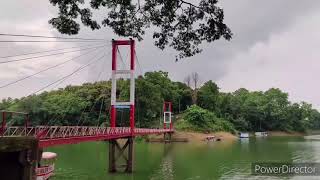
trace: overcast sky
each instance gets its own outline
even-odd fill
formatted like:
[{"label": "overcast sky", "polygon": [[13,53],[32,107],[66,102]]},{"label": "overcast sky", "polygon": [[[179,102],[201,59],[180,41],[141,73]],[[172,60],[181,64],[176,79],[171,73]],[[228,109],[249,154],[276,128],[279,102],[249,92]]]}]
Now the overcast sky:
[{"label": "overcast sky", "polygon": [[[291,100],[296,102],[305,101],[312,103],[316,108],[320,108],[320,85],[318,81],[320,64],[320,51],[316,48],[320,47],[320,25],[319,21],[320,15],[320,1],[310,0],[271,0],[267,1],[247,0],[220,0],[219,5],[225,9],[225,21],[234,33],[233,39],[229,42],[223,40],[203,46],[203,53],[191,58],[175,62],[176,52],[170,49],[162,51],[153,46],[153,41],[149,35],[153,32],[148,32],[143,42],[137,43],[137,53],[143,71],[163,70],[168,72],[173,79],[182,81],[190,72],[198,72],[202,82],[210,79],[215,81],[223,91],[228,92],[233,91],[242,87],[251,90],[266,90],[272,87],[277,87],[289,93]],[[11,96],[16,97],[25,96],[70,73],[84,64],[89,62],[93,57],[99,57],[106,53],[104,59],[76,74],[62,83],[58,87],[70,84],[77,84],[98,79],[101,71],[100,79],[108,79],[111,71],[110,64],[111,60],[110,47],[104,47],[65,65],[40,74],[35,77],[5,88],[0,88],[0,98]],[[9,1],[0,1],[0,33],[10,33],[55,36],[60,35],[48,23],[49,19],[55,16],[57,10],[45,0],[11,0]],[[78,56],[86,52],[83,51],[54,56],[42,59],[9,64],[0,64],[0,86],[53,65]],[[0,56],[29,52],[50,50],[68,47],[88,45],[88,43],[66,43],[52,42],[50,43],[0,43]],[[116,37],[108,28],[93,32],[83,27],[78,37],[111,39]],[[25,40],[24,38],[5,38],[0,39]],[[51,85],[47,90],[57,87]],[[127,52],[123,52],[124,59]],[[7,60],[0,57],[0,61]]]}]

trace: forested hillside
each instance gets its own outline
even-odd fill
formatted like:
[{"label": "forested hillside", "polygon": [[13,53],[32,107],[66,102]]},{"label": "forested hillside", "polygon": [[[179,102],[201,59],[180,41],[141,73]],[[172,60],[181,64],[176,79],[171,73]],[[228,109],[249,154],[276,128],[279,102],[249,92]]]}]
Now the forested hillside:
[{"label": "forested hillside", "polygon": [[[232,93],[228,93],[220,92],[218,87],[214,82],[210,81],[203,84],[200,88],[194,89],[181,82],[174,82],[169,79],[168,73],[159,71],[160,72],[149,72],[144,75],[137,78],[136,83],[136,127],[159,127],[160,119],[162,115],[162,107],[163,101],[173,101],[174,114],[183,114],[177,124],[179,129],[190,129],[204,131],[214,131],[221,130],[232,131],[236,130],[243,131],[277,130],[290,131],[305,131],[308,129],[320,129],[320,113],[309,104],[305,102],[299,103],[293,103],[288,100],[288,94],[279,89],[271,88],[265,92],[257,91],[251,92],[242,88]],[[62,89],[52,91],[26,97],[19,99],[4,98],[0,104],[0,109],[29,112],[33,125],[90,125],[97,126],[106,125],[109,121],[110,97],[111,85],[111,81],[101,81],[103,82],[88,83],[78,86],[68,86]],[[126,80],[118,80],[117,92],[119,100],[129,99],[129,82]],[[129,114],[127,110],[120,110],[118,113],[118,126],[127,126]],[[12,120],[8,123],[15,125],[23,123],[22,117],[17,116],[8,118]]]}]

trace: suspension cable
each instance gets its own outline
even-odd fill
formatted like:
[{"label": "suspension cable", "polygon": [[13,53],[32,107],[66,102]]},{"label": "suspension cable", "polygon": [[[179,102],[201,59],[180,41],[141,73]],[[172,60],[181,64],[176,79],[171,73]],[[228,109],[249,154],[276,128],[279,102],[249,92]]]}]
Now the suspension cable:
[{"label": "suspension cable", "polygon": [[[98,100],[97,98],[89,109],[89,113],[91,113],[93,109],[96,105],[97,103],[101,98],[98,98]],[[77,126],[79,126],[79,125],[82,120],[82,116],[84,113],[86,109],[86,107],[82,112],[79,119],[77,123]],[[98,81],[100,78],[100,76],[102,72],[104,69],[102,69],[99,74]],[[108,55],[110,53],[109,51]],[[104,99],[103,97],[102,100]]]},{"label": "suspension cable", "polygon": [[[95,59],[91,60],[88,64],[85,65],[80,67],[74,71],[72,73],[65,76],[52,83],[51,83],[45,87],[45,88],[50,86],[56,83],[57,83],[56,86],[60,85],[61,84],[67,79],[77,72],[78,72],[84,69],[84,68],[89,66],[95,62],[97,62],[101,60],[105,55],[104,53],[104,55],[97,59]],[[60,115],[56,115],[55,117],[50,119],[47,123],[47,125],[54,120],[55,120],[60,117],[59,116]],[[63,114],[61,117],[63,119],[65,118],[66,114]],[[42,90],[38,90],[36,93],[40,91]],[[84,112],[83,110],[82,115]]]},{"label": "suspension cable", "polygon": [[[100,58],[91,60],[90,62],[76,69],[76,70],[69,74],[49,84],[36,91],[31,93],[26,96],[27,97],[29,96],[37,93],[56,83],[60,84],[73,75],[78,72],[79,72],[85,68],[91,65],[95,62],[100,61],[105,55],[101,56]],[[11,106],[14,105],[20,101],[17,101],[12,104],[11,105]],[[50,120],[49,122],[46,124],[49,124]],[[64,114],[64,116],[63,119],[65,116]],[[11,122],[6,122],[9,123]]]},{"label": "suspension cable", "polygon": [[125,69],[126,65],[126,64],[123,59],[122,56],[122,55],[118,47],[117,46],[117,50],[121,61],[123,65],[123,69]]},{"label": "suspension cable", "polygon": [[101,47],[105,47],[103,46],[98,46],[96,47],[84,48],[82,49],[69,51],[56,53],[46,55],[36,56],[25,58],[16,59],[12,60],[5,61],[1,61],[0,64],[4,64],[14,62],[24,61],[27,60],[40,58],[45,57],[59,55],[69,53],[77,52],[85,50],[88,50]]},{"label": "suspension cable", "polygon": [[100,78],[102,74],[104,69],[105,69],[105,66],[107,61],[104,61],[102,65],[102,67],[97,79],[97,81],[100,81]]},{"label": "suspension cable", "polygon": [[80,71],[87,67],[91,65],[95,62],[99,61],[106,55],[104,55],[99,58],[95,60],[91,61],[88,63],[76,69],[76,70],[69,74],[53,82],[38,90],[31,94],[35,94],[47,88],[48,87],[49,87],[54,84],[68,78],[73,75],[79,71]]},{"label": "suspension cable", "polygon": [[79,40],[96,41],[96,40],[100,41],[104,41],[106,39],[90,38],[86,38],[70,37],[58,37],[50,36],[34,35],[18,34],[1,33],[0,32],[0,36],[4,36],[17,37],[27,37],[31,38],[29,37],[36,38],[41,38],[58,39],[62,39]]},{"label": "suspension cable", "polygon": [[[105,97],[102,97],[101,102],[101,104],[98,118],[97,127],[100,125],[100,119],[102,111],[102,110],[104,103]],[[100,78],[104,69],[104,68],[103,68],[98,77],[98,81],[100,81]],[[104,63],[105,65],[106,60]],[[102,66],[104,67],[104,65]]]},{"label": "suspension cable", "polygon": [[[81,122],[81,118],[86,109],[87,108],[84,108],[81,113],[80,116],[79,120],[78,120],[77,125],[78,127],[80,120]],[[67,78],[60,81],[60,82],[50,89],[54,89],[55,88],[64,82]],[[51,122],[53,120],[57,120],[59,117],[59,115],[56,115],[55,117],[50,120]],[[60,118],[64,119],[66,115],[67,114],[62,114],[64,115],[60,115]],[[92,108],[91,106],[90,110]]]},{"label": "suspension cable", "polygon": [[74,60],[78,58],[89,54],[94,52],[100,48],[102,48],[100,47],[98,48],[97,48],[93,50],[88,52],[72,58],[57,64],[53,66],[51,66],[45,69],[39,71],[30,75],[28,75],[24,77],[10,82],[1,86],[0,85],[0,89],[3,88],[7,87],[11,85],[19,82],[29,78],[34,77],[34,76],[47,71],[51,69],[55,68],[62,65]]},{"label": "suspension cable", "polygon": [[80,46],[69,47],[58,49],[50,50],[42,51],[38,51],[29,53],[25,53],[12,55],[4,56],[0,56],[0,58],[9,58],[21,56],[31,55],[35,54],[39,54],[51,52],[66,50],[79,48],[84,47],[93,47],[102,45],[104,44],[97,44],[93,45],[89,45],[91,46],[86,45]]},{"label": "suspension cable", "polygon": [[84,42],[88,43],[89,42],[89,43],[94,42],[102,42],[99,40],[100,41],[82,41],[84,40],[75,41],[71,40],[70,42],[70,40],[60,41],[48,41],[40,40],[42,41],[38,40],[0,40],[0,43],[34,43],[49,42],[57,43],[72,42],[78,42],[82,43]]},{"label": "suspension cable", "polygon": [[98,118],[97,127],[99,126],[100,122],[100,120],[102,109],[104,102],[104,98],[101,99],[101,104]]},{"label": "suspension cable", "polygon": [[139,71],[140,71],[141,75],[144,75],[144,72],[139,61],[139,59],[137,55],[136,51],[134,51],[137,63]]},{"label": "suspension cable", "polygon": [[[101,102],[102,102],[101,105],[99,114],[98,119],[97,128],[100,124],[100,119],[101,115],[104,102],[104,101],[106,97],[102,97]],[[104,61],[104,63],[102,67],[103,67],[100,73],[99,72],[98,81],[100,81],[104,79],[102,78],[101,77],[101,76],[103,72],[103,70],[106,68],[104,68],[106,61]]]}]

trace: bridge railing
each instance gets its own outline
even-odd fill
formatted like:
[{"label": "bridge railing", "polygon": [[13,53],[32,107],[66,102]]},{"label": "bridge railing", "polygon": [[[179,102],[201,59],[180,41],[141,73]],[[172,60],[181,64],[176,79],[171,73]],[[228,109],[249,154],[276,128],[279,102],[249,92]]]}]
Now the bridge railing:
[{"label": "bridge railing", "polygon": [[173,132],[173,129],[156,129],[140,128],[135,128],[134,130],[135,134],[139,135],[140,134],[157,134],[166,133]]},{"label": "bridge railing", "polygon": [[104,127],[82,126],[45,126],[27,127],[9,126],[3,131],[2,136],[32,136],[36,137],[40,139],[49,139],[66,138],[73,137],[96,136],[118,136],[116,137],[123,136],[131,136],[149,134],[156,134],[172,132],[174,131],[171,129],[155,129],[139,128],[135,128],[132,133],[130,127],[113,127],[115,128],[108,127]]},{"label": "bridge railing", "polygon": [[115,135],[124,134],[130,135],[131,131],[130,127],[118,127],[114,128],[106,127],[101,127],[79,126],[44,126],[28,127],[24,127],[12,126],[10,127],[6,127],[6,128],[2,134],[2,136],[34,136],[40,139],[66,138],[69,137],[91,136]]}]

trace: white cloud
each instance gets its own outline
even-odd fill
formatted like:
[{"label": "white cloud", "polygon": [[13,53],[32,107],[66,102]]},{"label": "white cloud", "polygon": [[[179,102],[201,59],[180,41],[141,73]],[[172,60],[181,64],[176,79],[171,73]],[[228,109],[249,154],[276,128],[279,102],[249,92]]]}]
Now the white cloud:
[{"label": "white cloud", "polygon": [[[176,80],[183,80],[185,76],[193,72],[198,72],[203,82],[210,79],[214,80],[221,79],[217,82],[223,89],[229,91],[244,87],[254,90],[264,90],[274,86],[289,92],[293,100],[303,100],[314,103],[320,108],[320,97],[319,93],[320,87],[317,82],[319,64],[317,60],[319,43],[319,28],[317,20],[320,14],[308,14],[319,10],[319,1],[308,0],[304,1],[294,0],[281,1],[276,0],[266,1],[242,0],[243,1],[223,0],[221,4],[225,11],[225,20],[235,34],[232,42],[219,41],[209,45],[205,43],[203,53],[191,58],[175,63],[176,52],[171,49],[161,51],[153,46],[152,29],[147,30],[148,37],[142,42],[137,42],[137,51],[143,71],[161,70],[168,71],[171,77]],[[51,6],[47,0],[12,0],[8,1],[0,1],[0,29],[0,33],[30,34],[35,35],[60,36],[48,23],[48,20],[56,14],[57,8]],[[70,73],[83,64],[87,63],[91,59],[88,57],[47,72],[4,89],[0,89],[0,97],[20,97],[38,89],[59,78]],[[0,86],[7,82],[38,71],[78,55],[79,53],[47,58],[37,61],[28,61],[19,63],[0,65]],[[1,56],[34,51],[50,50],[58,48],[71,47],[80,44],[63,43],[53,43],[49,44],[37,43],[28,44],[22,43],[15,44],[0,44],[0,52]],[[59,87],[72,83],[77,84],[87,81],[95,80],[103,64],[99,63],[73,76]],[[83,28],[78,37],[104,38],[108,39],[117,38],[109,28],[93,32],[88,28]],[[105,71],[110,73],[111,57],[109,53],[106,58]],[[111,47],[107,47],[103,51],[110,51]],[[302,18],[297,21],[298,17]]]},{"label": "white cloud", "polygon": [[316,107],[320,108],[320,85],[317,80],[320,75],[320,65],[319,61],[320,53],[319,49],[320,43],[320,33],[319,35],[320,27],[318,21],[320,13],[316,13],[309,16],[308,19],[304,18],[299,19],[295,24],[287,28],[284,32],[271,35],[268,41],[255,43],[248,51],[239,53],[227,64],[227,75],[219,80],[218,82],[222,89],[222,90],[233,91],[241,87],[247,88],[251,90],[265,90],[271,87],[278,87],[289,93],[291,99],[295,101],[305,101],[313,103]]},{"label": "white cloud", "polygon": [[[20,34],[50,36],[57,36],[56,30],[52,29],[48,22],[54,13],[51,6],[48,1],[38,1],[20,0],[18,1],[6,1],[0,2],[1,9],[0,14],[1,25],[0,26],[0,33]],[[36,76],[5,88],[0,89],[0,98],[11,96],[12,97],[19,97],[27,95],[70,73],[87,61],[86,58],[93,57],[89,55],[85,58],[78,58],[64,65],[37,75]],[[80,52],[75,52],[66,54],[51,56],[12,63],[4,64],[0,64],[0,86],[32,74],[44,69],[80,55]],[[54,41],[47,43],[30,43],[26,42],[2,43],[0,45],[0,52],[1,56],[43,51],[58,49],[61,49],[65,47],[74,47],[79,45],[75,43],[58,43],[56,39],[31,38],[19,37],[7,37],[1,36],[1,40],[9,40],[22,41],[27,40]],[[8,58],[1,58],[0,61],[12,60],[17,59],[43,55],[58,52],[49,52],[42,54],[38,54]],[[84,82],[86,78],[75,74],[76,78],[71,79],[73,83]],[[63,85],[70,84],[69,78]]]}]

